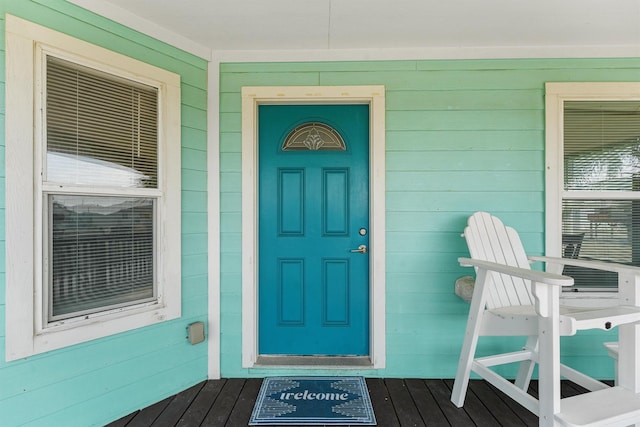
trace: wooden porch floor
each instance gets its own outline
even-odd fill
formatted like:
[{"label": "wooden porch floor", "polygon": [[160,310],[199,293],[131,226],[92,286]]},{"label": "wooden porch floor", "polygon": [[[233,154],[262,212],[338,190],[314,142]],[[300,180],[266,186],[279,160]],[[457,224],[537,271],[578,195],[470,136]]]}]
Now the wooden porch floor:
[{"label": "wooden porch floor", "polygon": [[[452,426],[456,427],[477,426],[501,426],[510,427],[538,425],[538,418],[483,380],[471,380],[464,407],[459,409],[449,401],[453,380],[445,379],[372,379],[366,379],[378,425],[383,427]],[[204,426],[221,427],[246,427],[263,379],[223,379],[204,381],[182,392],[153,405],[130,414],[108,425],[107,427],[171,427],[175,426],[186,427]],[[583,393],[585,389],[563,380],[562,387],[562,397]],[[533,382],[529,392],[535,395],[537,383]]]}]

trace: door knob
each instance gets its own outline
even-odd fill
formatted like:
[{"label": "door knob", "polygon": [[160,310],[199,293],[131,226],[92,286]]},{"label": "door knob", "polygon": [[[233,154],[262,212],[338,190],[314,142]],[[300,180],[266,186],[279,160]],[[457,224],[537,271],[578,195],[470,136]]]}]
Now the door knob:
[{"label": "door knob", "polygon": [[350,252],[355,253],[360,253],[364,254],[367,253],[367,246],[363,244],[364,245],[361,245],[356,249],[351,250]]}]

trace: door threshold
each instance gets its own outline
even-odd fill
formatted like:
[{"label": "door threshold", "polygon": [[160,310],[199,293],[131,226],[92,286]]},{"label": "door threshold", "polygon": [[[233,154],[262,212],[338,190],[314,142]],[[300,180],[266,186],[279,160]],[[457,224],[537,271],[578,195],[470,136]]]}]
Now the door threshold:
[{"label": "door threshold", "polygon": [[373,368],[373,364],[369,356],[303,356],[281,355],[262,355],[257,357],[255,367],[283,367],[306,368],[337,368],[346,369]]}]

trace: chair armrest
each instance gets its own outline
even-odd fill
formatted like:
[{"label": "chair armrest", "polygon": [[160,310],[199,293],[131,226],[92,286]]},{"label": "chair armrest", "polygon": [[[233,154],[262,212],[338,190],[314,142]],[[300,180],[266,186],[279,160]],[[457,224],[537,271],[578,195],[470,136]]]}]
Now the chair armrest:
[{"label": "chair armrest", "polygon": [[528,280],[538,283],[543,283],[558,286],[572,286],[574,282],[573,278],[566,276],[524,268],[508,266],[508,265],[482,260],[460,257],[458,260],[461,266],[472,266]]},{"label": "chair armrest", "polygon": [[531,256],[529,259],[536,262],[544,262],[548,263],[573,266],[607,271],[619,273],[628,274],[640,275],[640,267],[626,265],[617,263],[593,260],[574,259],[542,256]]}]

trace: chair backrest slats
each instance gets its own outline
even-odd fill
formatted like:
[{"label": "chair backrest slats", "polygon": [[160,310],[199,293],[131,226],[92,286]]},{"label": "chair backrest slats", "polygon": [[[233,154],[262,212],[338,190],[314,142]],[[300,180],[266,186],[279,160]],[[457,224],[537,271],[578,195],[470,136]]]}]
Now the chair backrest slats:
[{"label": "chair backrest slats", "polygon": [[[464,234],[472,258],[480,259],[523,268],[529,268],[529,263],[525,252],[518,234],[513,228],[505,226],[501,220],[484,212],[477,212],[469,218],[468,225],[465,229]],[[501,274],[492,274],[487,303],[487,308],[494,308],[512,305],[528,305],[533,303],[528,281]]]}]

